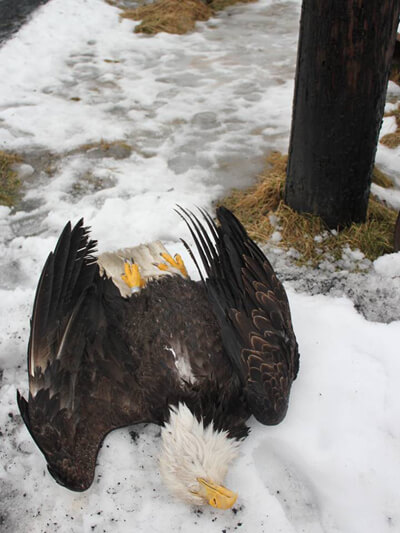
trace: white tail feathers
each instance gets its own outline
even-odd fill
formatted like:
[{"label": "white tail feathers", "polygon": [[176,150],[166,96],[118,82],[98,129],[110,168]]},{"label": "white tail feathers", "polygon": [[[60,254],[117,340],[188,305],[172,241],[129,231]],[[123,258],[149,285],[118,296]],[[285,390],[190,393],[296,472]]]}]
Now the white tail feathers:
[{"label": "white tail feathers", "polygon": [[154,241],[154,242],[133,247],[121,249],[114,252],[106,252],[100,255],[97,260],[100,267],[100,271],[110,277],[118,288],[124,297],[130,296],[131,290],[125,282],[120,278],[124,271],[124,263],[126,260],[131,261],[139,265],[139,270],[142,278],[146,281],[159,278],[159,277],[172,275],[176,272],[170,271],[160,270],[155,264],[163,262],[162,253],[169,253],[160,241]]}]

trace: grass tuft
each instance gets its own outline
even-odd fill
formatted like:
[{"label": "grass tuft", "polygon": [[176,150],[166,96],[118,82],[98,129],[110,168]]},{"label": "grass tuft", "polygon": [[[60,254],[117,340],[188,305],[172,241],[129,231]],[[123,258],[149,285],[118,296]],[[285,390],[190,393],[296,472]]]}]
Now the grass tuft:
[{"label": "grass tuft", "polygon": [[400,145],[400,107],[399,107],[393,111],[386,114],[385,116],[395,116],[397,127],[396,131],[388,134],[384,136],[380,139],[380,143],[381,143],[390,148],[395,148]]},{"label": "grass tuft", "polygon": [[382,255],[393,251],[393,235],[396,218],[396,212],[384,205],[371,195],[368,210],[366,223],[353,225],[340,231],[333,231],[328,228],[321,218],[310,214],[298,214],[283,202],[287,157],[275,152],[267,159],[268,167],[260,177],[258,184],[247,190],[236,190],[229,196],[220,202],[234,212],[245,226],[252,238],[259,241],[265,241],[271,238],[278,245],[287,250],[292,249],[297,250],[298,265],[307,264],[314,266],[325,260],[339,260],[346,248],[359,249],[368,259],[373,260]]},{"label": "grass tuft", "polygon": [[138,20],[142,21],[135,29],[135,33],[155,34],[161,32],[165,32],[175,34],[184,34],[194,30],[197,21],[207,21],[215,12],[240,2],[245,3],[251,2],[256,0],[209,0],[205,2],[201,0],[160,0],[153,3],[132,9],[120,6],[123,11],[121,17],[137,21]]},{"label": "grass tuft", "polygon": [[95,150],[104,157],[113,157],[117,159],[122,159],[130,156],[132,152],[132,147],[123,140],[107,141],[103,139],[97,142],[87,143],[74,150],[80,152],[87,152],[93,150]]},{"label": "grass tuft", "polygon": [[5,205],[10,207],[15,203],[18,198],[21,185],[20,181],[18,178],[17,173],[13,168],[16,163],[21,162],[21,158],[15,154],[0,151],[0,205]]},{"label": "grass tuft", "polygon": [[164,32],[178,34],[183,34],[193,30],[195,26],[196,21],[207,21],[212,15],[214,11],[200,0],[160,0],[159,2],[139,7],[135,9],[125,9],[120,17],[125,18],[142,21],[135,29],[135,33],[157,34],[155,33]]},{"label": "grass tuft", "polygon": [[375,166],[374,166],[372,174],[372,182],[384,188],[389,188],[393,187],[394,183],[392,179],[388,177],[385,173],[380,170]]}]

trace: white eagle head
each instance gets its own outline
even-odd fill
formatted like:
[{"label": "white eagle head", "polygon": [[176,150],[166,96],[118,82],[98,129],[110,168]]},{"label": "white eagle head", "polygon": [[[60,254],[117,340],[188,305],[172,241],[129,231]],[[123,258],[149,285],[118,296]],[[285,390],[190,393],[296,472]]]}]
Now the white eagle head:
[{"label": "white eagle head", "polygon": [[170,408],[170,418],[162,430],[162,451],[160,461],[161,474],[166,485],[173,494],[189,503],[197,505],[209,504],[220,509],[228,509],[233,506],[237,498],[237,494],[222,486],[229,465],[238,453],[239,441],[229,438],[226,431],[216,431],[211,424],[205,427],[202,420],[198,421],[188,407],[181,402],[178,406]]}]

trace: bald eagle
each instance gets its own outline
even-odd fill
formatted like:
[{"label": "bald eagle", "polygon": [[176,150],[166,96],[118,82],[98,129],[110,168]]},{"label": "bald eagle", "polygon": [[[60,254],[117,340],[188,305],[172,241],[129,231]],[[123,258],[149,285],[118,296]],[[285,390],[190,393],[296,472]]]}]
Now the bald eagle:
[{"label": "bald eagle", "polygon": [[173,494],[187,502],[199,505],[206,503],[225,510],[233,505],[238,495],[222,485],[229,466],[237,454],[240,441],[248,435],[247,419],[252,415],[263,424],[278,424],[286,414],[291,385],[298,372],[299,356],[287,297],[268,260],[230,211],[222,207],[217,210],[218,226],[204,210],[199,217],[186,210],[178,211],[189,227],[200,259],[191,254],[201,275],[201,282],[190,281],[180,256],[171,257],[159,242],[94,257],[95,245],[81,219],[73,228],[68,223],[43,268],[34,302],[28,351],[29,395],[28,402],[17,392],[18,405],[25,424],[46,459],[49,472],[57,482],[71,490],[80,491],[88,489],[93,481],[97,454],[104,437],[115,428],[146,422],[161,425],[162,446],[160,469],[164,481]]}]

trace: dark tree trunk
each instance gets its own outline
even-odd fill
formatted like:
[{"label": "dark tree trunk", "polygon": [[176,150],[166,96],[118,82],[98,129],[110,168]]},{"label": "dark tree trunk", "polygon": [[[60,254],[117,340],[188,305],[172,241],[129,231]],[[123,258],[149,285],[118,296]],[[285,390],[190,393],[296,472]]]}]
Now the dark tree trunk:
[{"label": "dark tree trunk", "polygon": [[365,221],[373,165],[384,108],[388,78],[396,37],[400,6],[400,0],[303,0],[297,66],[293,114],[285,197],[286,204],[298,211],[320,215],[330,227],[341,227],[354,222]]}]

